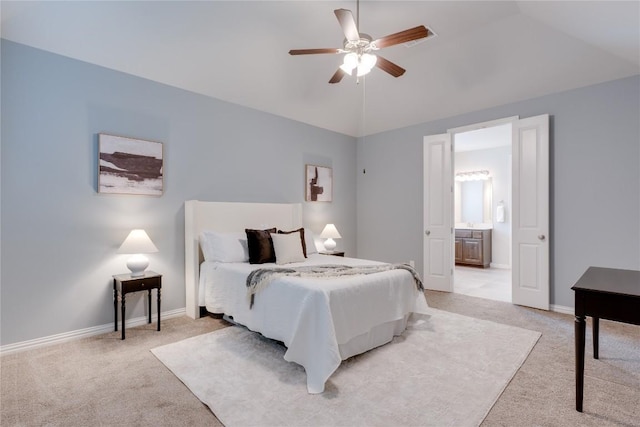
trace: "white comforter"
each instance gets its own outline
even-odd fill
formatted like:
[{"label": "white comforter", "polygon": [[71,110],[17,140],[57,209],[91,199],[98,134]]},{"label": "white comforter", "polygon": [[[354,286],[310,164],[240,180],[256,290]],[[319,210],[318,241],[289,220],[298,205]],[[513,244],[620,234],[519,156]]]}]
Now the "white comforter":
[{"label": "white comforter", "polygon": [[[256,294],[254,306],[250,310],[246,286],[246,278],[253,269],[280,267],[274,264],[224,263],[206,262],[201,265],[200,285],[204,290],[204,303],[209,312],[226,314],[239,323],[270,338],[281,341],[288,347],[284,359],[295,362],[306,368],[308,393],[321,393],[327,380],[344,359],[389,341],[404,330],[408,314],[427,306],[424,295],[418,291],[411,273],[405,270],[393,270],[375,274],[334,278],[318,278],[284,277],[276,279],[263,290]],[[287,264],[286,267],[330,264],[369,265],[381,263],[357,259],[313,254],[303,263]]]}]

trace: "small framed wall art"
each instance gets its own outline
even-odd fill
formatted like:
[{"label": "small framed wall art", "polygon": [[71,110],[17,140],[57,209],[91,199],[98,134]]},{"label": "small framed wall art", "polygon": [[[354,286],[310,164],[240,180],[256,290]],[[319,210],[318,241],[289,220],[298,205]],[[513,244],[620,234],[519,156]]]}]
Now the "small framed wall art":
[{"label": "small framed wall art", "polygon": [[163,144],[158,142],[136,139],[100,133],[99,138],[98,193],[128,194],[161,196],[163,192]]},{"label": "small framed wall art", "polygon": [[333,187],[332,178],[332,168],[307,164],[305,170],[305,189],[305,200],[309,202],[319,201],[320,202],[332,202],[332,196]]}]

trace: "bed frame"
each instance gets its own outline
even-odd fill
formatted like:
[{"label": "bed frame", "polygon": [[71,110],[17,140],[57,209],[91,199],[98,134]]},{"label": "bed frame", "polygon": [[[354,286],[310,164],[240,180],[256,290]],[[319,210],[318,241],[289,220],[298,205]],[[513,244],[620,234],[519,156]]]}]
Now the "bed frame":
[{"label": "bed frame", "polygon": [[199,293],[199,277],[200,265],[203,259],[199,244],[198,237],[202,230],[211,230],[221,232],[235,232],[242,231],[246,228],[264,229],[274,227],[287,230],[302,227],[302,204],[241,203],[227,202],[207,202],[195,200],[185,201],[185,276],[186,312],[189,317],[196,319],[200,317]]}]

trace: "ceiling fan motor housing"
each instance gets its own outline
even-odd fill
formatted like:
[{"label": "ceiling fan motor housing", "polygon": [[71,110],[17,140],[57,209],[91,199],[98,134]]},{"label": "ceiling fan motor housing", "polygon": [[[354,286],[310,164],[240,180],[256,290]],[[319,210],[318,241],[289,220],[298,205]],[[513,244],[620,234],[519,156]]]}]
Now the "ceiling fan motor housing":
[{"label": "ceiling fan motor housing", "polygon": [[364,53],[368,53],[373,50],[379,50],[372,42],[372,38],[369,34],[361,33],[358,35],[360,36],[359,40],[354,41],[344,40],[344,48],[345,52],[352,52],[356,53],[360,55]]}]

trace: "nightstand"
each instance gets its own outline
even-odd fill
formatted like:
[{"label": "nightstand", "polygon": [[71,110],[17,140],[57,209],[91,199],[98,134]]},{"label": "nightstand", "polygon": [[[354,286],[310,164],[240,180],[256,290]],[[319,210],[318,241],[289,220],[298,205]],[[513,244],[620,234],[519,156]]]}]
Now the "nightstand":
[{"label": "nightstand", "polygon": [[121,340],[125,340],[125,302],[127,293],[142,291],[148,291],[148,323],[151,323],[151,289],[157,289],[157,331],[160,331],[161,283],[163,276],[152,271],[146,271],[143,276],[132,277],[131,274],[122,274],[113,276],[115,332],[118,330],[118,318],[117,301],[121,300],[122,328]]},{"label": "nightstand", "polygon": [[345,252],[343,251],[323,251],[318,253],[325,255],[330,255],[343,257],[345,256]]}]

